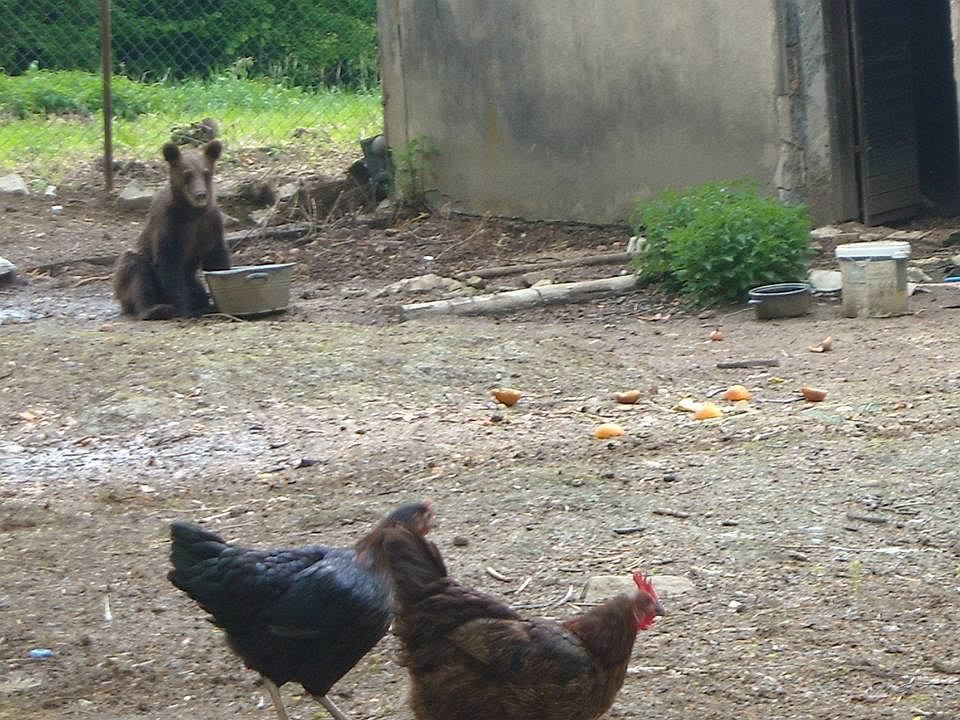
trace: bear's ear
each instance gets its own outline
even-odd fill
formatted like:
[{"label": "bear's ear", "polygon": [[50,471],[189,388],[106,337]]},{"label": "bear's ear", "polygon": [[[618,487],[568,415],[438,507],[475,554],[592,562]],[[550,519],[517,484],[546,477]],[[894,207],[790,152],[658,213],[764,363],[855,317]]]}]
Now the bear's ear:
[{"label": "bear's ear", "polygon": [[215,161],[220,158],[222,151],[222,143],[218,140],[212,140],[204,147],[204,153],[210,160]]},{"label": "bear's ear", "polygon": [[181,153],[179,148],[174,142],[169,142],[163,145],[163,155],[167,162],[172,164],[178,161],[181,157]]}]

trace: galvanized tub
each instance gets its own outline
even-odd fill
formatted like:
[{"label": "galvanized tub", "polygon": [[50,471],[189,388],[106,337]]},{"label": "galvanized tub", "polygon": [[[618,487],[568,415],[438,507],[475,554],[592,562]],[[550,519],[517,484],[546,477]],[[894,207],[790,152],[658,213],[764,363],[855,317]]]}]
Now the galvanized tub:
[{"label": "galvanized tub", "polygon": [[228,270],[204,271],[204,276],[218,311],[223,313],[240,317],[256,316],[285,311],[289,303],[290,285],[293,263],[274,264],[235,267]]}]

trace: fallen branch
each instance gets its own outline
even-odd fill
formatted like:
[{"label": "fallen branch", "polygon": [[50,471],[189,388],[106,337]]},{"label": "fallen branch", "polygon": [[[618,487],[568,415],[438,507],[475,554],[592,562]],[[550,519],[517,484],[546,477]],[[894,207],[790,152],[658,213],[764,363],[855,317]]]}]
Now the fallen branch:
[{"label": "fallen branch", "polygon": [[631,274],[601,279],[541,286],[499,293],[411,304],[401,306],[402,319],[447,314],[464,315],[499,314],[544,305],[588,301],[601,296],[630,293],[636,289],[637,277]]},{"label": "fallen branch", "polygon": [[460,280],[472,277],[479,277],[483,279],[487,279],[543,270],[558,268],[602,265],[626,263],[632,256],[628,253],[623,252],[582,257],[562,260],[486,268],[459,273],[455,277]]},{"label": "fallen branch", "polygon": [[112,265],[116,260],[117,254],[108,255],[93,256],[53,262],[29,267],[24,270],[25,273],[41,273],[58,271],[73,265],[82,264],[87,264],[105,266]]},{"label": "fallen branch", "polygon": [[225,239],[231,250],[235,250],[247,240],[270,238],[297,238],[308,234],[317,227],[315,223],[290,223],[280,225],[259,227],[225,234]]}]

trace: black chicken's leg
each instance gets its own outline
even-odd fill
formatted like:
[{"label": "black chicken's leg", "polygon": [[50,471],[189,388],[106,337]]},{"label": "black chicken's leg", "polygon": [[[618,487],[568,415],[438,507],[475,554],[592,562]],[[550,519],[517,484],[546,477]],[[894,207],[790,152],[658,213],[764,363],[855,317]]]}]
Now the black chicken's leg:
[{"label": "black chicken's leg", "polygon": [[262,679],[270,695],[277,713],[279,720],[289,720],[279,689],[276,684],[263,675]]},{"label": "black chicken's leg", "polygon": [[320,696],[319,701],[327,710],[335,720],[350,720],[350,718],[343,713],[330,699],[325,696]]}]

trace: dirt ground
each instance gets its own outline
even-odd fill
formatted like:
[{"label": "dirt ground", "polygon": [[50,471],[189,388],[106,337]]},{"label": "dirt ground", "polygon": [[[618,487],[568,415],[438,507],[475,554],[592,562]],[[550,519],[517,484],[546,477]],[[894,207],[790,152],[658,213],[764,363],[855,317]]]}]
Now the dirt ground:
[{"label": "dirt ground", "polygon": [[[433,499],[442,523],[433,536],[458,579],[500,596],[527,613],[562,618],[574,613],[586,578],[635,570],[687,578],[694,589],[664,598],[669,614],[638,638],[626,683],[608,717],[637,720],[955,719],[960,716],[960,538],[958,534],[960,367],[955,341],[960,299],[949,287],[913,297],[909,317],[867,320],[842,319],[837,301],[820,300],[808,318],[760,323],[746,310],[728,307],[703,318],[671,301],[645,294],[534,310],[499,318],[447,318],[399,323],[394,306],[409,297],[372,295],[387,283],[431,269],[441,274],[500,264],[623,250],[626,230],[423,216],[381,230],[346,222],[322,230],[307,243],[274,240],[245,243],[236,262],[297,260],[290,312],[249,323],[217,317],[188,322],[138,323],[120,318],[110,298],[107,266],[74,262],[0,291],[0,718],[76,719],[273,718],[268,696],[192,603],[166,582],[168,521],[178,517],[197,521],[233,540],[260,546],[354,542],[386,509],[413,498]],[[0,254],[23,268],[117,252],[133,240],[143,213],[123,213],[93,192],[65,190],[55,198],[0,199]],[[395,663],[395,640],[389,636],[335,687],[332,698],[355,719],[408,719],[405,671]],[[750,387],[755,399],[741,408],[713,397],[727,411],[723,419],[700,422],[672,408],[685,396],[699,400],[736,382]],[[326,716],[315,701],[291,685],[283,690],[294,720]],[[498,384],[520,388],[525,396],[512,409],[495,406],[487,392]],[[718,360],[778,359],[778,367],[721,371]],[[603,421],[618,421],[627,433],[615,440],[595,440],[591,431]],[[823,403],[790,402],[804,384],[830,393]],[[609,395],[633,387],[645,391],[638,405],[616,405]],[[831,353],[807,350],[828,335],[835,341]],[[53,651],[47,660],[29,657],[39,647]],[[921,253],[951,254],[932,245]],[[724,340],[708,339],[721,326]]]}]

